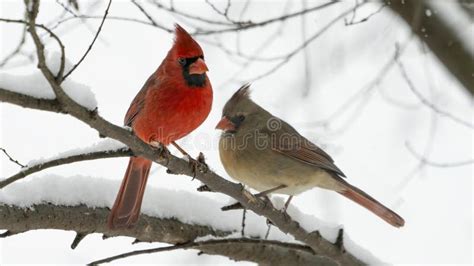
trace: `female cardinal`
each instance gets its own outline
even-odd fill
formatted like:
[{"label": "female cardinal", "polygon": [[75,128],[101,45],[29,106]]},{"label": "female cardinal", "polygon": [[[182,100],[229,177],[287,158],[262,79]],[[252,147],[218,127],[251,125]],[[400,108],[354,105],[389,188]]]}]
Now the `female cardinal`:
[{"label": "female cardinal", "polygon": [[293,196],[314,187],[319,187],[337,192],[366,208],[393,226],[400,227],[404,225],[404,220],[398,215],[361,190],[351,185],[343,179],[345,175],[333,162],[332,158],[321,149],[302,136],[292,127],[284,121],[274,116],[252,101],[249,96],[249,85],[245,85],[234,94],[224,107],[222,120],[217,124],[216,128],[223,130],[219,144],[220,157],[225,169],[231,177],[261,192],[259,195],[264,195],[270,193],[277,193],[291,195],[285,205],[285,210]]},{"label": "female cardinal", "polygon": [[[179,147],[174,141],[184,137],[199,126],[206,118],[211,110],[212,100],[212,88],[206,73],[208,69],[204,61],[203,51],[197,42],[180,26],[175,25],[175,39],[174,44],[157,70],[150,76],[129,107],[124,120],[125,125],[131,127],[136,135],[144,141],[153,145],[160,143],[164,145],[172,144]],[[148,176],[152,161],[139,157],[131,157],[119,191],[108,219],[108,228],[131,227],[137,222]]]}]

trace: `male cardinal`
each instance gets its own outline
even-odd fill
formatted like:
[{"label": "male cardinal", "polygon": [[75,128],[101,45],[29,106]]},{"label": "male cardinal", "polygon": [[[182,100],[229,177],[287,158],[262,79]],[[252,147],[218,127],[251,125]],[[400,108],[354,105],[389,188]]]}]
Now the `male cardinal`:
[{"label": "male cardinal", "polygon": [[404,219],[383,205],[363,191],[351,185],[343,179],[344,173],[333,163],[333,159],[321,149],[301,135],[292,127],[284,121],[274,116],[251,100],[249,96],[249,85],[245,85],[238,90],[225,105],[223,111],[223,116],[216,128],[223,130],[219,144],[220,158],[225,169],[231,177],[261,192],[260,194],[276,193],[291,195],[285,205],[285,211],[292,196],[316,187],[332,190],[363,206],[393,226],[400,227],[404,225]]},{"label": "male cardinal", "polygon": [[[175,39],[174,44],[157,70],[150,76],[129,107],[124,120],[125,126],[130,126],[139,138],[152,145],[167,145],[172,144],[182,151],[174,141],[184,137],[199,126],[207,117],[211,109],[213,95],[211,85],[206,73],[208,69],[204,61],[203,51],[197,42],[180,26],[175,25]],[[141,157],[131,157],[119,191],[108,219],[108,226],[112,229],[122,227],[133,227],[137,222],[148,176],[152,161]]]}]

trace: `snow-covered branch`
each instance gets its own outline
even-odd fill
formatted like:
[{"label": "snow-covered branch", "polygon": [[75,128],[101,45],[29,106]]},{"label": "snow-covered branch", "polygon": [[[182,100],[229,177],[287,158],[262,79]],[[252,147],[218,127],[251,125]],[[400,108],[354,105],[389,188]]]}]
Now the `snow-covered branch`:
[{"label": "snow-covered branch", "polygon": [[30,162],[17,173],[5,179],[0,180],[0,189],[14,182],[34,173],[44,170],[48,168],[62,165],[82,161],[128,156],[134,155],[131,150],[117,142],[114,142],[110,140],[107,140],[88,148],[71,151],[60,154],[57,156],[44,160],[38,160]]},{"label": "snow-covered branch", "polygon": [[[173,218],[160,218],[144,215],[138,225],[131,230],[109,231],[106,227],[106,219],[109,212],[107,208],[90,208],[83,205],[75,206],[58,206],[46,203],[35,205],[29,208],[0,204],[0,227],[9,230],[8,237],[16,232],[25,232],[38,229],[53,229],[74,231],[85,235],[95,233],[104,234],[105,238],[115,236],[128,236],[134,238],[139,242],[159,242],[177,245],[194,241],[199,237],[209,236],[222,237],[234,233],[229,231],[217,231],[210,227],[185,223]],[[213,245],[199,245],[190,247],[201,251],[206,254],[226,256],[237,261],[244,260],[258,263],[271,264],[275,262],[298,263],[298,265],[313,265],[331,261],[324,257],[315,255],[312,250],[302,245],[267,240],[240,238],[239,241],[223,241]]]},{"label": "snow-covered branch", "polygon": [[[108,214],[108,208],[113,200],[114,191],[119,184],[118,182],[95,177],[76,176],[67,178],[54,175],[45,176],[4,188],[0,192],[0,228],[9,230],[3,237],[39,229],[53,229],[75,231],[78,235],[73,242],[73,249],[87,234],[98,233],[103,234],[105,238],[116,236],[126,236],[135,238],[134,242],[161,242],[178,246],[174,248],[190,248],[197,249],[207,254],[216,254],[226,256],[235,260],[246,260],[266,264],[274,264],[278,262],[286,264],[312,265],[321,263],[334,265],[334,259],[325,257],[322,253],[314,253],[310,247],[292,241],[290,237],[280,232],[273,234],[271,240],[260,239],[265,227],[264,219],[255,215],[249,216],[248,229],[249,237],[240,238],[239,227],[239,213],[220,212],[221,202],[184,191],[172,191],[164,189],[149,188],[145,197],[142,216],[137,226],[131,229],[112,230],[108,229],[105,222]],[[338,228],[329,228],[314,217],[299,213],[297,209],[291,207],[290,212],[306,223],[320,224],[324,236],[333,238]],[[127,255],[136,255],[151,252],[139,251]],[[31,187],[35,187],[35,193],[29,193]],[[183,197],[187,200],[187,204],[182,204]]]}]

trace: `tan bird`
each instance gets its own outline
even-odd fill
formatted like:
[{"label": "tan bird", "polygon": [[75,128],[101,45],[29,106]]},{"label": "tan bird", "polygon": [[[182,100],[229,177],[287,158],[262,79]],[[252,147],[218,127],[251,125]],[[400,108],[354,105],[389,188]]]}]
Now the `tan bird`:
[{"label": "tan bird", "polygon": [[226,171],[231,177],[260,192],[260,196],[272,193],[291,195],[285,205],[285,210],[293,196],[315,187],[319,187],[337,192],[342,195],[361,205],[395,227],[400,227],[404,225],[404,220],[397,214],[361,190],[351,185],[343,179],[344,173],[333,163],[333,159],[324,151],[297,132],[294,128],[284,121],[274,116],[251,100],[249,96],[249,83],[240,88],[228,101],[224,107],[222,118],[215,128],[223,130],[219,144],[220,158]]}]

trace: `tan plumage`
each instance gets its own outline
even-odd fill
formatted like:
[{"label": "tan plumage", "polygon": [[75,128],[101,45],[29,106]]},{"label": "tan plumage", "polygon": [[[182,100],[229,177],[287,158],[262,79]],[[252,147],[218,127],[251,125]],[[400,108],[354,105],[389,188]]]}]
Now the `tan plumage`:
[{"label": "tan plumage", "polygon": [[246,185],[259,191],[264,191],[284,185],[285,187],[272,193],[286,194],[293,196],[315,187],[331,190],[339,193],[368,209],[395,227],[404,226],[404,220],[398,215],[361,190],[351,185],[344,180],[345,175],[334,163],[332,158],[321,149],[302,136],[286,122],[274,116],[252,101],[249,96],[249,85],[245,85],[236,92],[226,104],[223,110],[223,118],[216,127],[223,130],[219,143],[220,157],[225,169],[231,177]]}]

